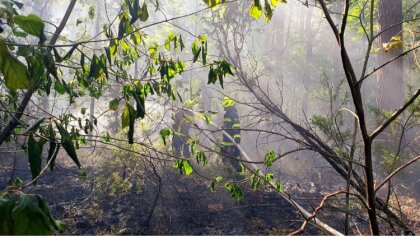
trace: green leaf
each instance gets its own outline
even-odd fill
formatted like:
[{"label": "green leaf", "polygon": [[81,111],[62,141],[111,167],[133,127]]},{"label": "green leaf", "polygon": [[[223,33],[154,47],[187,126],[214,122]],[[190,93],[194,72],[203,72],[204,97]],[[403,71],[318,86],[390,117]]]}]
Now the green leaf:
[{"label": "green leaf", "polygon": [[132,41],[133,41],[135,45],[140,45],[142,42],[142,34],[137,32],[133,33],[132,33],[130,37]]},{"label": "green leaf", "polygon": [[221,1],[223,3],[226,1],[224,0],[203,0],[209,7],[214,8],[220,5]]},{"label": "green leaf", "polygon": [[17,177],[13,180],[12,180],[11,184],[18,187],[19,188],[23,188],[25,184],[24,183],[24,182],[21,178]]},{"label": "green leaf", "polygon": [[104,142],[111,142],[112,138],[110,134],[109,133],[108,131],[105,136],[102,136],[101,140]]},{"label": "green leaf", "polygon": [[79,24],[83,23],[83,20],[81,19],[77,19],[76,22],[76,26],[81,25]]},{"label": "green leaf", "polygon": [[220,183],[223,179],[223,177],[222,176],[218,176],[214,178],[213,179],[211,183],[210,190],[211,192],[215,192],[215,190],[216,184]]},{"label": "green leaf", "polygon": [[280,0],[271,0],[271,3],[273,7],[276,7],[278,4]]},{"label": "green leaf", "polygon": [[126,104],[124,111],[123,109],[122,118],[122,129],[123,129],[129,126],[130,122],[130,111],[129,104]]},{"label": "green leaf", "polygon": [[204,120],[205,118],[204,119],[204,114],[202,113],[197,113],[196,116],[197,118],[202,119]]},{"label": "green leaf", "polygon": [[272,173],[269,173],[265,174],[264,178],[265,182],[265,183],[269,183],[274,177]]},{"label": "green leaf", "polygon": [[23,3],[13,0],[14,5],[15,5],[20,9],[22,9],[24,5]]},{"label": "green leaf", "polygon": [[11,218],[12,211],[15,206],[15,204],[14,200],[9,197],[8,195],[3,195],[5,196],[0,197],[0,235],[12,235],[13,233],[13,229],[12,216]]},{"label": "green leaf", "polygon": [[140,8],[138,13],[140,21],[147,21],[147,20],[149,17],[146,1],[145,1],[141,9]]},{"label": "green leaf", "polygon": [[164,128],[166,129],[162,129],[160,132],[160,135],[163,140],[164,144],[165,146],[166,144],[166,140],[172,133],[173,135],[173,129],[169,128]]},{"label": "green leaf", "polygon": [[226,107],[230,107],[235,105],[235,101],[231,98],[227,96],[225,97],[221,100],[221,102],[222,106],[226,108]]},{"label": "green leaf", "polygon": [[54,219],[48,206],[48,204],[45,199],[41,196],[40,195],[36,195],[38,201],[38,205],[39,207],[49,219],[51,224],[54,228],[60,232],[62,232],[65,230],[66,226],[63,222]]},{"label": "green leaf", "polygon": [[214,66],[211,66],[209,71],[208,80],[208,84],[214,84],[217,80],[217,74],[214,68],[212,67]]},{"label": "green leaf", "polygon": [[265,21],[268,22],[270,21],[273,15],[273,12],[269,3],[268,4],[268,0],[265,0],[264,13],[265,11]]},{"label": "green leaf", "polygon": [[198,103],[197,102],[196,100],[187,100],[189,101],[185,101],[184,104],[183,102],[184,106],[188,107],[192,107],[193,106]]},{"label": "green leaf", "polygon": [[4,76],[5,80],[5,84],[7,88],[12,90],[23,89],[28,89],[30,86],[30,82],[27,69],[25,65],[12,55],[10,53],[3,39],[0,39],[0,71]]},{"label": "green leaf", "polygon": [[283,186],[281,182],[277,182],[276,184],[276,188],[277,192],[281,193],[282,191],[283,193]]},{"label": "green leaf", "polygon": [[273,150],[270,150],[270,151],[266,153],[264,163],[267,167],[271,167],[274,160],[275,160],[276,154]]},{"label": "green leaf", "polygon": [[32,134],[31,134],[28,139],[28,150],[27,150],[30,168],[31,169],[32,179],[36,178],[40,173],[42,168],[42,153],[43,147],[46,141],[43,139],[37,142],[34,138]]},{"label": "green leaf", "polygon": [[27,33],[37,37],[42,41],[46,40],[43,31],[44,33],[44,24],[42,20],[39,16],[32,14],[30,14],[26,16],[18,15],[13,18],[14,23],[16,24],[23,30]]},{"label": "green leaf", "polygon": [[206,156],[203,150],[199,149],[195,149],[195,147],[191,146],[191,151],[196,158],[196,160],[198,164],[202,163],[203,165],[204,166],[208,164],[208,161]]},{"label": "green leaf", "polygon": [[12,214],[14,234],[19,235],[51,235],[51,231],[50,227],[51,225],[50,221],[43,211],[38,207],[31,202],[29,198],[25,196],[21,196],[17,202],[16,206],[13,210]]},{"label": "green leaf", "polygon": [[50,141],[50,144],[48,152],[47,162],[51,163],[49,165],[51,171],[53,171],[54,170],[55,162],[57,156],[60,148],[60,144],[58,144],[56,140],[54,131],[51,124],[48,127],[48,137]]},{"label": "green leaf", "polygon": [[225,187],[231,194],[231,197],[238,201],[242,200],[243,198],[243,194],[240,187],[237,185],[233,183],[227,183],[226,182]]},{"label": "green leaf", "polygon": [[78,44],[77,44],[73,46],[69,51],[63,58],[63,60],[69,60],[77,47],[78,47]]},{"label": "green leaf", "polygon": [[182,168],[183,170],[183,166],[182,164],[183,160],[177,160],[173,165],[174,168],[178,169],[181,175],[183,174]]},{"label": "green leaf", "polygon": [[85,63],[85,54],[83,53],[81,53],[80,64],[82,68],[84,74],[85,73],[86,73],[88,69],[88,67]]},{"label": "green leaf", "polygon": [[181,160],[177,160],[174,164],[173,167],[179,170],[180,174],[190,175],[193,171],[193,169],[190,164],[189,161],[180,159]]},{"label": "green leaf", "polygon": [[205,34],[201,34],[203,35],[199,35],[198,40],[203,44],[205,44],[207,41],[207,35]]},{"label": "green leaf", "polygon": [[261,18],[262,14],[262,8],[260,2],[260,0],[254,0],[254,2],[250,9],[250,16],[256,19],[257,19]]},{"label": "green leaf", "polygon": [[129,144],[133,144],[134,142],[134,129],[136,116],[136,112],[133,107],[129,104],[127,103],[122,115],[122,128],[130,127],[129,128],[127,135],[129,142]]},{"label": "green leaf", "polygon": [[14,35],[18,37],[25,38],[29,35],[25,32],[18,30],[14,29],[13,32]]},{"label": "green leaf", "polygon": [[224,76],[227,74],[231,75],[233,76],[234,74],[232,70],[233,66],[228,62],[224,59],[220,62],[220,67],[222,72]]},{"label": "green leaf", "polygon": [[126,34],[128,27],[129,29],[129,24],[128,17],[126,15],[121,15],[120,18],[120,20],[118,34],[118,39],[122,39],[122,37]]},{"label": "green leaf", "polygon": [[136,114],[136,118],[144,118],[146,112],[145,107],[145,102],[144,95],[141,95],[136,92],[133,96],[135,98],[136,102],[136,107],[137,109]]},{"label": "green leaf", "polygon": [[211,192],[215,192],[216,183],[213,179],[210,185],[210,190]]},{"label": "green leaf", "polygon": [[210,113],[212,115],[217,115],[219,113],[216,111],[208,111],[208,113]]},{"label": "green leaf", "polygon": [[88,14],[90,19],[93,20],[95,16],[95,7],[93,6],[89,6]]},{"label": "green leaf", "polygon": [[254,174],[252,174],[250,178],[250,184],[251,186],[254,190],[255,191],[259,189],[261,185],[261,180],[259,176],[260,175]]},{"label": "green leaf", "polygon": [[132,16],[130,23],[130,24],[134,24],[138,19],[139,17],[138,13],[139,13],[140,6],[139,8],[139,0],[134,0],[133,5],[132,7],[128,1],[127,3],[129,7],[131,18]]},{"label": "green leaf", "polygon": [[103,76],[104,74],[104,72],[103,68],[105,67],[102,60],[98,57],[95,54],[92,58],[90,67],[89,72],[89,79],[97,79]]},{"label": "green leaf", "polygon": [[[165,49],[169,51],[171,47],[171,45],[170,47],[172,41],[176,39],[178,37],[173,33],[172,32],[170,33],[169,34],[166,40],[165,41]],[[175,47],[174,48],[175,50]]]},{"label": "green leaf", "polygon": [[62,95],[66,92],[66,88],[65,87],[59,80],[56,80],[54,84],[54,88],[57,93]]},{"label": "green leaf", "polygon": [[181,50],[182,52],[185,47],[182,37],[182,35],[179,35],[179,42]]},{"label": "green leaf", "polygon": [[187,176],[191,174],[193,171],[193,169],[190,164],[189,161],[185,160],[183,162],[183,168],[185,172],[185,173]]},{"label": "green leaf", "polygon": [[44,123],[45,117],[42,117],[40,118],[33,124],[25,130],[22,134],[25,135],[29,133],[33,133],[37,130],[41,123],[42,125],[43,121]]},{"label": "green leaf", "polygon": [[109,102],[109,109],[114,110],[114,111],[118,109],[119,105],[119,99],[117,98],[115,98]]},{"label": "green leaf", "polygon": [[207,114],[205,117],[206,124],[209,125],[211,121],[209,116]]},{"label": "green leaf", "polygon": [[105,50],[109,65],[112,65],[112,58],[111,54],[110,47],[106,47],[104,48]]},{"label": "green leaf", "polygon": [[51,171],[54,171],[55,161],[57,158],[58,150],[60,149],[60,145],[58,144],[54,141],[55,142],[50,142],[50,148],[48,150],[48,157],[47,161],[51,161],[49,166]]},{"label": "green leaf", "polygon": [[81,168],[81,165],[78,159],[78,158],[73,141],[70,135],[67,131],[62,125],[55,121],[56,126],[61,136],[61,145],[67,153],[71,159],[75,162],[78,167]]},{"label": "green leaf", "polygon": [[83,181],[87,181],[88,176],[86,170],[81,169],[79,172],[79,178]]},{"label": "green leaf", "polygon": [[198,58],[200,55],[201,50],[202,50],[198,43],[199,43],[198,40],[195,40],[192,45],[192,52],[194,57],[193,59],[193,63],[195,63],[198,59]]},{"label": "green leaf", "polygon": [[201,44],[203,45],[202,48],[202,59],[203,65],[206,65],[207,61],[207,40],[206,42]]}]

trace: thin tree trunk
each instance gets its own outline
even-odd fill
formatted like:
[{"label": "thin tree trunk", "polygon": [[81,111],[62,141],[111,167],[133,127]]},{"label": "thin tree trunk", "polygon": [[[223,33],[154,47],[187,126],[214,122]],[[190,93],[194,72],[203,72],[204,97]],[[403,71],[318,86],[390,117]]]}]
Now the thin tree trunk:
[{"label": "thin tree trunk", "polygon": [[[101,15],[101,10],[102,12],[101,6],[101,2],[103,1],[99,1],[97,5],[96,12],[95,26],[95,30],[94,35],[97,36],[101,31],[100,27]],[[90,122],[93,122],[95,118],[95,98],[93,95],[90,99],[90,109],[89,107],[90,112],[90,116],[89,118]],[[96,49],[99,50],[101,46],[101,43],[99,42],[98,41],[95,45]]]},{"label": "thin tree trunk", "polygon": [[[19,123],[19,121],[23,114],[33,94],[37,89],[37,86],[31,86],[26,92],[22,101],[19,106],[18,110],[5,127],[0,134],[0,146],[2,145],[4,141],[8,138]],[[59,26],[56,30],[49,44],[51,46],[55,44],[58,38],[65,26],[66,25],[71,13],[72,12],[77,1],[78,0],[72,0],[69,5],[63,18]]]}]

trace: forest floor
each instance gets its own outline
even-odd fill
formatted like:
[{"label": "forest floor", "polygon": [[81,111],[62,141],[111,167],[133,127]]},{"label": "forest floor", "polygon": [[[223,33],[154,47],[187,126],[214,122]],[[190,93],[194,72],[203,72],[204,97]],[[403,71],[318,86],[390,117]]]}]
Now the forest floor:
[{"label": "forest floor", "polygon": [[[154,202],[157,191],[157,181],[153,178],[144,185],[141,192],[131,191],[119,194],[113,194],[109,192],[95,189],[89,180],[83,181],[78,175],[77,169],[69,168],[59,168],[54,172],[48,172],[40,180],[37,187],[30,191],[41,194],[48,200],[54,216],[69,225],[64,234],[207,234],[215,235],[236,234],[286,234],[300,227],[302,220],[301,215],[275,192],[244,190],[244,199],[240,202],[232,199],[227,191],[220,188],[214,193],[210,192],[209,186],[199,182],[192,176],[181,176],[175,171],[162,178],[161,190],[155,206]],[[323,233],[310,225],[305,233],[310,234],[318,234]],[[24,172],[18,176],[26,176]]]},{"label": "forest floor", "polygon": [[[29,191],[43,195],[48,201],[54,216],[67,224],[68,228],[64,233],[69,234],[210,234],[214,235],[237,234],[286,234],[300,227],[303,219],[298,212],[279,196],[276,192],[256,191],[244,189],[244,199],[239,202],[231,198],[230,194],[220,187],[215,193],[210,192],[209,186],[192,176],[182,176],[176,171],[171,171],[162,177],[160,192],[155,204],[155,200],[158,187],[158,179],[152,175],[143,185],[141,191],[130,191],[122,193],[113,193],[109,190],[99,190],[92,179],[100,173],[93,169],[87,169],[88,177],[85,181],[80,177],[77,168],[57,166],[54,172],[48,171],[38,182],[37,186]],[[19,169],[13,174],[23,179],[30,178],[30,171]],[[316,228],[309,226],[306,234],[321,234]]]},{"label": "forest floor", "polygon": [[[214,193],[211,193],[208,186],[197,181],[192,177],[181,176],[175,171],[162,178],[161,189],[155,205],[154,203],[157,191],[157,181],[153,180],[146,182],[141,192],[132,191],[119,194],[110,194],[110,192],[96,191],[88,181],[84,182],[74,176],[70,176],[66,180],[46,181],[50,177],[44,176],[45,184],[39,185],[36,192],[42,194],[50,201],[55,217],[65,222],[69,227],[65,234],[205,234],[217,235],[234,234],[286,234],[301,226],[302,218],[292,207],[274,192],[251,192],[245,189],[243,201],[238,202],[230,197],[227,191],[220,189]],[[315,228],[309,227],[307,234],[320,234]]]},{"label": "forest floor", "polygon": [[[38,186],[29,191],[41,194],[48,200],[54,216],[67,224],[68,228],[64,233],[69,234],[178,234],[244,235],[267,234],[283,235],[298,229],[302,223],[302,216],[274,191],[264,190],[255,191],[251,189],[243,188],[244,199],[239,202],[231,198],[230,194],[221,185],[215,193],[210,192],[208,184],[200,180],[195,176],[182,176],[176,171],[169,168],[161,178],[159,191],[159,179],[154,175],[148,176],[140,188],[127,191],[113,190],[109,188],[101,189],[96,181],[103,174],[103,170],[93,167],[86,169],[87,178],[81,178],[78,170],[73,167],[66,167],[58,165],[53,173],[49,171],[38,181]],[[333,204],[323,210],[321,219],[335,228],[342,231],[344,212]],[[307,191],[296,191],[289,188],[289,191],[299,203],[309,209],[315,208],[323,197],[318,194]],[[361,233],[367,231],[367,222],[355,213],[353,224],[357,226]],[[23,179],[30,179],[30,171],[23,169],[19,169],[13,174]],[[310,224],[304,234],[323,234],[323,232]]]}]

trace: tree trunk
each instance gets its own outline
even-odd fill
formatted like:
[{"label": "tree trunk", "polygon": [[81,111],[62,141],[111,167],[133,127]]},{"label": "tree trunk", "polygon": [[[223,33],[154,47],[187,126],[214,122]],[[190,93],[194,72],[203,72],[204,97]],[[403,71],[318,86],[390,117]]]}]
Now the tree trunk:
[{"label": "tree trunk", "polygon": [[[5,128],[1,131],[0,136],[0,147],[6,139],[10,136],[19,123],[19,120],[26,108],[33,94],[37,89],[36,87],[32,86],[25,92],[25,93],[24,97],[22,101],[19,106],[18,110],[8,123]],[[54,45],[58,39],[59,36],[67,23],[68,20],[72,12],[77,1],[78,0],[72,0],[69,5],[63,18],[60,24],[56,30],[51,40],[50,41],[49,45]]]},{"label": "tree trunk", "polygon": [[[379,88],[378,101],[379,108],[389,110],[393,110],[397,109],[402,105],[404,100],[403,81],[403,61],[401,57],[380,70],[378,74],[378,84]],[[401,36],[402,41],[402,24],[399,24],[403,21],[402,10],[402,0],[379,0],[379,17],[378,19],[381,31],[385,31],[379,36],[379,45],[381,48],[383,44],[391,41],[392,37],[397,36]],[[379,59],[379,64],[381,65],[404,52],[401,46],[380,54]]]},{"label": "tree trunk", "polygon": [[[101,17],[101,10],[102,12],[101,5],[101,1],[99,1],[97,5],[96,11],[95,28],[94,36],[97,36],[101,31],[100,25]],[[90,115],[89,119],[92,123],[95,118],[94,113],[95,115],[95,99],[96,98],[92,97],[90,99]],[[98,42],[95,45],[96,49],[99,50],[100,50],[101,44],[102,43]],[[99,37],[98,38],[99,40]]]}]

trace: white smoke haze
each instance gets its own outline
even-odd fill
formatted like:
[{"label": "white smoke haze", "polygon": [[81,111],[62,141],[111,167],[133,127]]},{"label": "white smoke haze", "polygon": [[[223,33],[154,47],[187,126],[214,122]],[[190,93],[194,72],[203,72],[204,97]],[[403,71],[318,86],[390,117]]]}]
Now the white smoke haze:
[{"label": "white smoke haze", "polygon": [[[252,195],[243,208],[253,208],[260,204],[271,204],[269,199],[282,199],[266,187],[253,192],[250,183],[254,163],[262,175],[272,173],[275,180],[282,184],[282,190],[294,197],[311,213],[326,194],[346,188],[347,182],[326,159],[300,132],[300,128],[322,141],[347,164],[354,134],[355,108],[343,68],[339,45],[317,1],[289,0],[287,4],[279,3],[270,22],[249,17],[249,0],[230,1],[214,9],[202,10],[207,6],[200,0],[147,0],[150,18],[145,22],[135,22],[136,26],[145,28],[140,31],[142,43],[136,47],[139,58],[125,70],[126,74],[117,76],[111,71],[110,80],[104,79],[104,90],[97,99],[95,92],[81,87],[73,68],[79,66],[80,55],[84,52],[89,59],[94,55],[101,55],[108,44],[102,31],[109,25],[115,35],[118,31],[118,15],[125,1],[97,0],[84,0],[77,3],[57,44],[69,44],[94,40],[99,42],[80,45],[74,53],[74,61],[60,67],[59,77],[81,95],[70,104],[70,96],[55,87],[48,96],[43,93],[35,93],[25,112],[37,117],[47,114],[56,119],[65,114],[76,118],[68,125],[78,127],[77,118],[83,124],[95,117],[97,124],[87,134],[80,132],[85,139],[77,152],[89,179],[84,182],[78,178],[79,172],[63,150],[59,151],[57,174],[46,172],[46,177],[41,177],[38,186],[30,191],[45,193],[56,187],[67,188],[80,201],[74,202],[65,194],[50,198],[57,201],[51,208],[65,218],[72,233],[81,234],[101,233],[162,234],[287,234],[299,228],[301,223],[282,229],[281,221],[267,220],[259,231],[253,228],[260,220],[259,216],[241,215],[249,228],[237,231],[217,231],[211,222],[208,226],[197,217],[196,228],[210,227],[200,231],[181,220],[198,204],[197,211],[222,212],[222,218],[229,224],[243,206],[228,196],[223,183],[238,183],[246,196]],[[157,44],[162,46],[170,33],[182,36],[186,48],[181,52],[162,50],[161,58],[186,61],[186,71],[172,79],[175,100],[166,95],[149,95],[146,99],[146,116],[135,123],[135,145],[127,145],[127,129],[121,130],[121,115],[124,109],[123,89],[126,82],[157,80],[159,76],[150,77],[148,70],[150,45]],[[418,109],[412,114],[405,113],[397,122],[406,126],[392,126],[373,143],[373,166],[378,185],[394,169],[419,155],[420,149]],[[244,169],[249,169],[244,176],[237,178],[223,156],[224,107],[220,102],[227,97],[232,99],[238,112],[240,124],[240,147],[251,160],[243,162]],[[415,162],[392,180],[391,205],[400,200],[404,206],[398,211],[392,207],[394,214],[411,212],[410,227],[418,234],[418,213],[416,209],[420,195],[419,163]],[[222,88],[219,82],[208,84],[209,66],[192,60],[191,44],[201,35],[208,35],[208,61],[225,59],[235,67],[235,75],[226,77]],[[0,148],[0,187],[6,187],[8,182],[21,174],[26,182],[30,177],[26,153],[10,144]],[[52,37],[67,8],[69,1],[45,0],[26,0],[21,14],[38,14],[46,23],[45,31],[48,39]],[[357,77],[361,76],[364,66],[368,42],[358,26],[360,20],[351,17],[345,36],[345,45]],[[383,122],[378,107],[380,77],[374,74],[363,82],[362,93],[368,130],[371,132]],[[404,57],[403,80],[403,94],[406,99],[420,86],[419,71],[411,53]],[[340,232],[344,232],[345,193],[333,202],[321,219]],[[368,218],[360,202],[351,198],[351,233],[369,234]],[[194,157],[177,156],[174,140],[177,135],[186,137],[184,142],[191,148],[193,141],[198,141],[197,148],[202,149],[209,163],[206,167]],[[364,179],[363,140],[360,132],[355,135],[353,171]],[[178,126],[173,116],[181,110],[194,112],[185,114],[189,130],[184,135],[175,130],[163,141],[162,130]],[[175,160],[189,160],[194,172],[189,176],[182,176],[174,166]],[[371,53],[367,68],[369,73],[379,66],[381,53]],[[224,176],[215,193],[206,192],[217,176]],[[418,31],[407,40],[405,47],[418,45]],[[267,168],[266,155],[273,150],[277,159]],[[385,186],[376,194],[385,200],[391,191]],[[118,109],[110,111],[109,102],[114,99],[120,100]],[[318,234],[324,232],[311,225],[308,234]],[[141,207],[138,223],[130,214]],[[328,5],[335,13],[340,4],[337,0]],[[342,15],[332,14],[333,19],[339,27]],[[86,225],[72,222],[72,218],[79,220],[86,218]],[[180,210],[174,206],[180,200],[186,207]],[[387,112],[388,116],[403,104],[395,102],[395,109]],[[60,173],[69,175],[67,180],[58,180]],[[63,55],[71,48],[61,47],[58,51]],[[75,213],[65,213],[76,209],[76,204],[83,207]],[[383,220],[384,232],[390,233],[389,227]],[[23,39],[19,43],[37,44]],[[99,221],[110,225],[100,228]],[[397,146],[399,154],[391,158]],[[373,51],[381,46],[374,42]],[[295,216],[300,216],[296,210],[290,210]],[[369,24],[367,17],[362,19],[364,24]],[[90,18],[89,10],[93,8],[93,14]],[[116,222],[106,222],[117,217]],[[192,15],[171,20],[187,14]],[[145,206],[154,208],[150,212]],[[104,141],[108,136],[114,139]],[[12,155],[9,150],[18,151]],[[379,24],[375,17],[374,24]]]}]

